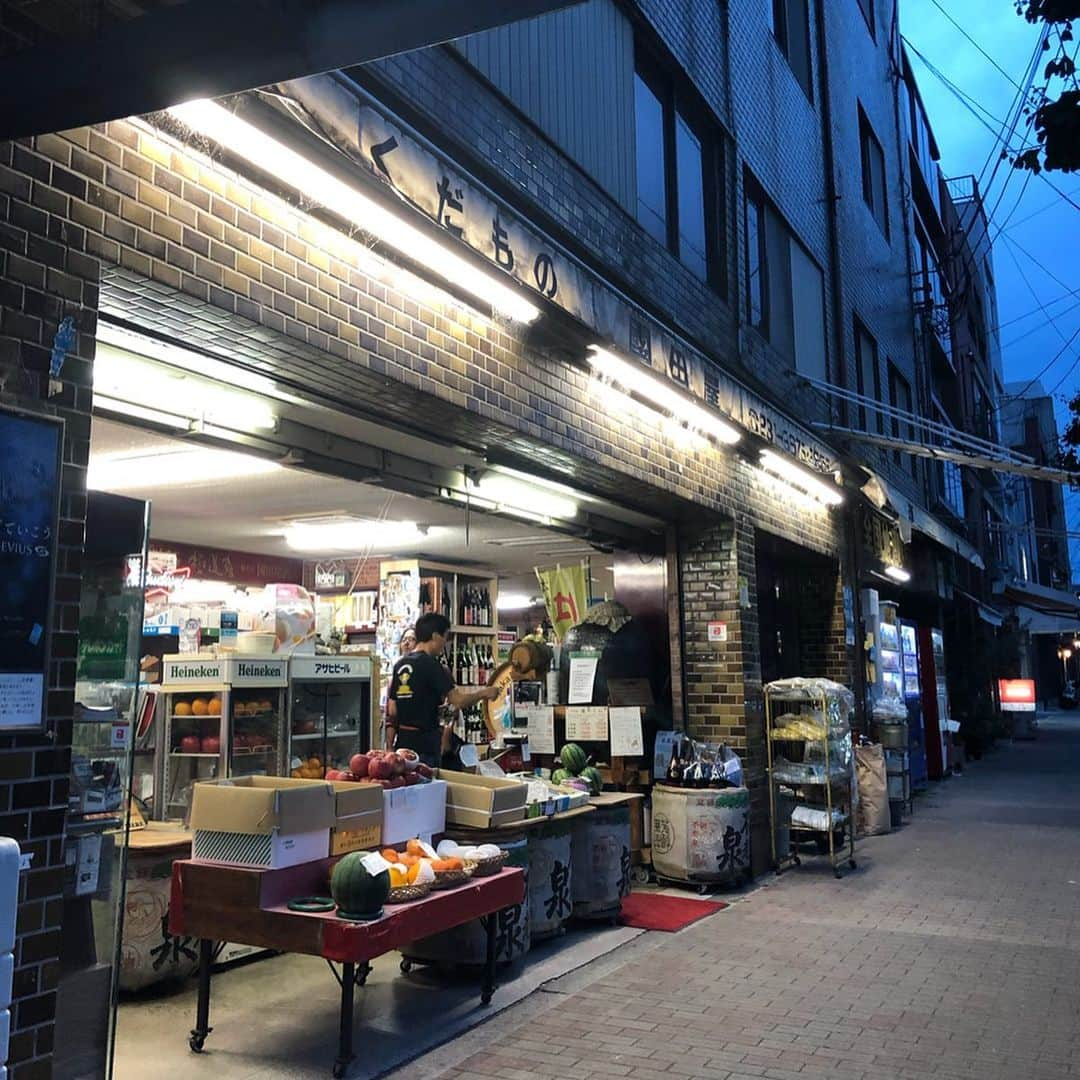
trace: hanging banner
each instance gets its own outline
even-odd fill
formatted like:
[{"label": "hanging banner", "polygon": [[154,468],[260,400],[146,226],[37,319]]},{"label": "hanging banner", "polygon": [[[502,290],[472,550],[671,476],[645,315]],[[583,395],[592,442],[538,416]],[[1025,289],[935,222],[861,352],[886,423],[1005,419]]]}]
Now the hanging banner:
[{"label": "hanging banner", "polygon": [[571,566],[542,570],[536,567],[535,572],[543,593],[547,612],[557,638],[561,642],[568,631],[579,623],[587,608],[589,592],[586,570],[583,563]]},{"label": "hanging banner", "polygon": [[56,563],[60,479],[62,466],[63,423],[56,419],[0,409],[0,730],[40,727],[44,722],[45,693],[49,659],[49,636]]}]

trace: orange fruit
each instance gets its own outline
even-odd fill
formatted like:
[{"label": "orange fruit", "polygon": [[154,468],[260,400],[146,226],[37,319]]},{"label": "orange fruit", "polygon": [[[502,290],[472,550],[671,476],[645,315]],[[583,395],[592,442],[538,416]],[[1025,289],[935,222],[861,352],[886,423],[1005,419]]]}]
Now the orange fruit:
[{"label": "orange fruit", "polygon": [[420,841],[418,838],[408,840],[406,849],[407,853],[418,856],[423,856],[425,853]]},{"label": "orange fruit", "polygon": [[204,699],[198,698],[193,701],[191,705],[191,710],[194,716],[205,716],[208,712],[208,702]]},{"label": "orange fruit", "polygon": [[419,859],[408,868],[407,879],[408,884],[414,884],[416,881],[421,869],[421,863]]},{"label": "orange fruit", "polygon": [[400,857],[398,852],[394,849],[387,848],[382,850],[380,853],[384,859],[393,864],[398,862]]},{"label": "orange fruit", "polygon": [[192,707],[189,703],[182,701],[175,703],[174,710],[174,716],[192,716]]},{"label": "orange fruit", "polygon": [[216,716],[221,716],[222,702],[220,697],[212,697],[207,705],[207,715]]}]

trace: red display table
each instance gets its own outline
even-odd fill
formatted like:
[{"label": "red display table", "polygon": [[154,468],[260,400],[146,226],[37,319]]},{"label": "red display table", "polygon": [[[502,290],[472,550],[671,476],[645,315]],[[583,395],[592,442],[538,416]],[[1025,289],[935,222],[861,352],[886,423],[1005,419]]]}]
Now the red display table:
[{"label": "red display table", "polygon": [[[199,983],[196,1023],[189,1040],[192,1050],[201,1052],[208,1034],[211,973],[215,942],[230,942],[325,958],[341,985],[340,1043],[332,1074],[341,1078],[352,1058],[354,987],[365,983],[372,959],[417,940],[481,918],[487,933],[487,949],[480,1001],[488,1005],[495,987],[495,946],[497,913],[524,901],[524,872],[519,868],[505,868],[497,874],[434,893],[410,904],[386,905],[380,918],[365,922],[344,921],[334,913],[291,912],[286,905],[294,897],[326,894],[330,859],[279,870],[262,870],[181,860],[173,864],[170,934],[199,939]],[[332,965],[341,964],[340,974]]]}]

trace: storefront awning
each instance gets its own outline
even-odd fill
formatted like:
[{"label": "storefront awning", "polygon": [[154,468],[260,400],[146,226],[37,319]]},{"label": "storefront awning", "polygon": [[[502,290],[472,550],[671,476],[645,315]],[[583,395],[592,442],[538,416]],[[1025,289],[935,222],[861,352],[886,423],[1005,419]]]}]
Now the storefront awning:
[{"label": "storefront awning", "polygon": [[928,537],[966,560],[980,570],[985,570],[984,561],[974,546],[946,526],[877,474],[867,469],[871,477],[861,490],[880,509],[891,508],[898,516],[902,532],[914,530]]},{"label": "storefront awning", "polygon": [[1025,606],[1018,606],[1016,610],[1020,628],[1033,635],[1051,635],[1058,636],[1074,634],[1080,629],[1080,615],[1073,617],[1045,613]]}]

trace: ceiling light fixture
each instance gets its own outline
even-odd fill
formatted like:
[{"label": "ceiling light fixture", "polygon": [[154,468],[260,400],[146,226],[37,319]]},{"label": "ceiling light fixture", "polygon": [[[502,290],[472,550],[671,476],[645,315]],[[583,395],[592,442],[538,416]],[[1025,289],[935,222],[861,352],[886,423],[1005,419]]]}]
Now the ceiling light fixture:
[{"label": "ceiling light fixture", "polygon": [[517,291],[480,268],[356,188],[346,184],[316,163],[214,102],[204,98],[168,109],[169,113],[184,124],[271,175],[299,193],[345,219],[501,313],[527,324],[537,318],[541,311]]},{"label": "ceiling light fixture", "polygon": [[169,427],[182,431],[191,430],[192,419],[159,409],[146,407],[121,400],[95,391],[93,395],[93,408],[97,411],[115,414],[122,420],[140,420],[160,426]]},{"label": "ceiling light fixture", "polygon": [[844,501],[842,493],[835,485],[831,486],[819,479],[813,473],[792,461],[769,450],[760,450],[761,468],[786,482],[814,500],[832,506],[840,505]]},{"label": "ceiling light fixture", "polygon": [[902,583],[906,583],[911,580],[911,576],[910,572],[896,565],[887,565],[884,572],[887,576],[895,581]]},{"label": "ceiling light fixture", "polygon": [[657,407],[670,417],[698,434],[709,437],[725,445],[734,445],[740,441],[741,434],[719,415],[692,402],[664,379],[653,375],[638,362],[630,362],[597,345],[592,345],[587,360],[598,377],[615,385],[625,393],[643,398],[652,406]]},{"label": "ceiling light fixture", "polygon": [[100,396],[109,402],[127,402],[138,408],[158,410],[163,406],[173,413],[187,417],[183,426],[190,426],[190,421],[204,422],[237,431],[274,430],[278,419],[267,404],[258,397],[233,390],[180,368],[156,361],[101,342],[96,349],[93,379],[95,406]]},{"label": "ceiling light fixture", "polygon": [[165,486],[202,484],[265,475],[280,471],[279,464],[256,456],[214,449],[185,449],[150,453],[118,454],[92,456],[89,464],[87,482],[90,489],[114,493],[129,490],[151,490]]},{"label": "ceiling light fixture", "polygon": [[563,519],[577,517],[578,505],[575,501],[555,492],[561,485],[546,484],[542,487],[532,482],[524,482],[502,473],[487,473],[479,481],[468,479],[467,491],[471,499],[475,496],[494,511],[533,519],[537,517]]},{"label": "ceiling light fixture", "polygon": [[497,608],[500,612],[504,610],[511,611],[517,611],[526,609],[533,606],[537,599],[525,593],[499,593],[497,600]]},{"label": "ceiling light fixture", "polygon": [[368,519],[337,519],[326,521],[294,521],[285,530],[285,541],[292,550],[315,553],[336,551],[341,552],[362,552],[374,546],[389,549],[414,545],[437,530],[408,521],[379,521]]}]

